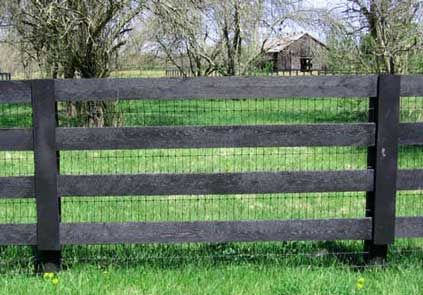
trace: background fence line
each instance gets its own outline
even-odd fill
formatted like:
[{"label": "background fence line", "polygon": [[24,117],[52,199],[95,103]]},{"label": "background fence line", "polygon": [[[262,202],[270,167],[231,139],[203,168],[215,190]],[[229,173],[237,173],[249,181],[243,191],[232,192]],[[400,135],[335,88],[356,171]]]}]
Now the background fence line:
[{"label": "background fence line", "polygon": [[[261,71],[257,70],[248,72],[242,75],[245,76],[270,76],[293,77],[316,76],[324,76],[347,75],[364,75],[375,74],[369,72],[349,70],[322,70],[318,69],[314,70],[293,70],[265,71]],[[190,68],[184,68],[180,69],[176,68],[165,68],[164,71],[166,77],[172,77],[176,78],[187,77],[195,77]],[[208,77],[218,77],[223,75],[216,71],[215,71],[208,75]]]},{"label": "background fence line", "polygon": [[0,81],[7,80],[11,80],[11,73],[0,72]]}]

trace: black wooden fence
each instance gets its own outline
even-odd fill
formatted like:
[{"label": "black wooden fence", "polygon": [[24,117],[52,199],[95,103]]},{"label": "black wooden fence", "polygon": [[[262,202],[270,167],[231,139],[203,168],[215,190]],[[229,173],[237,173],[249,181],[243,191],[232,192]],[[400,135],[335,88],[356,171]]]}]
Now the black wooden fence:
[{"label": "black wooden fence", "polygon": [[0,73],[0,80],[11,80],[11,73],[1,72]]},{"label": "black wooden fence", "polygon": [[[423,217],[396,217],[395,202],[397,190],[419,190],[423,188],[423,170],[397,170],[397,145],[423,145],[423,123],[399,123],[400,97],[423,96],[423,76],[336,76],[291,78],[287,77],[227,77],[176,79],[54,80],[0,81],[0,103],[33,103],[33,128],[0,129],[0,151],[34,151],[35,176],[0,177],[0,198],[36,198],[37,224],[0,224],[0,245],[35,245],[45,263],[58,264],[62,245],[87,244],[213,242],[246,241],[337,240],[366,240],[366,249],[372,258],[385,258],[388,246],[397,238],[423,237]],[[258,97],[275,99],[313,97],[370,97],[370,114],[368,123],[272,125],[111,128],[70,128],[58,127],[56,119],[56,103],[66,101],[86,101],[126,99],[231,99],[235,98],[252,99]],[[367,191],[366,218],[290,220],[269,220],[126,223],[61,223],[59,197],[168,195],[253,194],[266,193],[347,192]],[[60,175],[56,153],[60,151],[77,150],[174,148],[245,147],[293,147],[298,146],[357,146],[368,147],[368,169],[348,171],[269,172],[229,173],[106,175]]]}]

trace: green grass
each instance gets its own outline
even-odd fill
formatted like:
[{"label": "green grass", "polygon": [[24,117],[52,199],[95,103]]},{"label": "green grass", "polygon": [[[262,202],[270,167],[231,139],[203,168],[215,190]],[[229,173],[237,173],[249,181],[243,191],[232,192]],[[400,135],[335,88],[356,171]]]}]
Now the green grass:
[{"label": "green grass", "polygon": [[146,78],[156,78],[165,77],[166,73],[164,69],[162,70],[158,69],[154,70],[145,70],[142,69],[138,70],[117,70],[112,72],[110,76],[110,78],[141,78],[139,77]]},{"label": "green grass", "polygon": [[[362,246],[361,242],[312,243],[312,242],[199,245],[99,246],[65,247],[64,260],[67,269],[60,274],[60,283],[56,286],[40,277],[32,275],[31,249],[24,247],[0,247],[0,294],[275,294],[423,294],[423,283],[421,240],[399,240],[395,249],[403,254],[391,253],[390,264],[383,268],[360,268]],[[272,194],[248,195],[197,196],[67,197],[62,199],[62,222],[193,221],[216,220],[256,220],[363,217],[365,207],[365,192],[347,192],[341,193]],[[60,152],[60,170],[62,174],[78,175],[93,174],[180,173],[201,173],[279,171],[351,170],[366,169],[367,149],[355,147],[292,147],[286,148],[237,148],[80,151]],[[122,114],[122,126],[284,124],[366,122],[367,101],[362,99],[312,99],[256,100],[120,101],[114,111]],[[0,223],[35,223],[35,205],[33,200],[0,200]],[[18,176],[33,175],[33,154],[29,152],[0,152],[0,176]],[[2,105],[0,127],[30,127],[32,119],[30,105]],[[420,190],[398,193],[397,211],[400,216],[423,216],[423,204]],[[423,147],[400,147],[399,167],[403,169],[423,168]],[[412,122],[422,121],[423,99],[411,98],[402,101],[401,121]],[[76,126],[82,123],[77,118],[69,119],[64,116],[64,106],[60,105],[60,126]],[[365,278],[364,289],[356,289],[357,279]]]},{"label": "green grass", "polygon": [[[63,271],[59,275],[59,284],[54,287],[49,280],[23,272],[8,272],[0,276],[0,294],[6,294],[227,294],[384,294],[423,294],[423,284],[422,253],[404,254],[397,253],[390,258],[391,264],[385,267],[353,267],[349,257],[327,255],[322,249],[351,251],[357,249],[352,246],[341,249],[339,243],[279,243],[279,245],[265,243],[258,245],[240,244],[185,246],[143,246],[122,248],[114,247],[96,256],[96,260],[91,262],[81,261],[74,261]],[[65,255],[79,258],[85,249],[65,249]],[[364,287],[358,290],[357,281],[364,279]],[[126,256],[127,262],[118,261],[122,256]],[[98,253],[94,251],[88,254]]]}]

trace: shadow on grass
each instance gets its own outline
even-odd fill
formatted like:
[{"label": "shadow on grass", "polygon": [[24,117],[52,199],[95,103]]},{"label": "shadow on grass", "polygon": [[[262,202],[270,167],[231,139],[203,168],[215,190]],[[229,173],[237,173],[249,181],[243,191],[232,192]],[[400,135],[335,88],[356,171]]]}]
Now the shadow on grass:
[{"label": "shadow on grass", "polygon": [[[189,265],[204,268],[229,265],[245,265],[291,267],[344,267],[354,270],[359,270],[367,267],[363,258],[363,242],[339,241],[337,242],[272,242],[250,243],[190,244],[166,245],[107,245],[85,246],[66,246],[63,250],[63,269],[93,265],[100,268],[106,268],[149,267],[161,269],[176,269],[183,268]],[[31,247],[0,247],[0,273],[34,273],[34,262]],[[423,263],[423,253],[422,243],[401,243],[391,248],[388,261],[389,265],[413,263]]]},{"label": "shadow on grass", "polygon": [[64,266],[71,267],[83,263],[93,264],[104,267],[112,266],[119,267],[147,266],[165,269],[175,269],[190,265],[203,267],[244,264],[290,266],[316,266],[320,267],[331,266],[341,266],[354,267],[363,265],[361,243],[327,243],[291,242],[269,243],[237,243],[203,244],[161,245],[128,245],[69,247],[64,250]]}]

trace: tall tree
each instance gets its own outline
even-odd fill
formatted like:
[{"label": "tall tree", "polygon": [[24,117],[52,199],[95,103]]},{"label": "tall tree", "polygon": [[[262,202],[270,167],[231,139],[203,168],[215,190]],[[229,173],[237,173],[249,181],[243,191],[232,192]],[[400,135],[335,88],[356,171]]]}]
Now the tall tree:
[{"label": "tall tree", "polygon": [[212,48],[210,45],[214,43],[211,26],[207,22],[203,13],[208,4],[206,2],[187,0],[152,0],[150,3],[151,17],[147,20],[151,29],[153,42],[157,44],[159,48],[165,55],[167,59],[185,75],[190,74],[196,76],[210,75],[215,69],[215,61],[216,57],[219,53],[217,48]]},{"label": "tall tree", "polygon": [[261,55],[261,51],[267,38],[278,32],[277,29],[283,27],[287,20],[304,20],[304,11],[299,10],[301,0],[230,0],[226,1],[214,0],[204,0],[200,1],[190,0],[151,0],[152,4],[153,20],[157,32],[155,40],[167,57],[181,72],[188,74],[186,68],[192,75],[208,75],[216,71],[222,75],[245,74]]},{"label": "tall tree", "polygon": [[423,41],[421,31],[417,28],[423,17],[423,1],[419,0],[346,0],[342,14],[341,22],[337,24],[338,34],[338,40],[351,40],[346,43],[339,43],[345,45],[348,43],[354,46],[351,52],[356,52],[355,57],[362,63],[363,67],[371,66],[371,70],[376,72],[399,73],[403,73],[408,71],[409,57],[411,53],[418,49],[423,48]]},{"label": "tall tree", "polygon": [[[104,78],[110,74],[110,65],[113,57],[119,53],[119,49],[125,44],[127,34],[130,30],[131,21],[143,8],[143,1],[123,0],[20,0],[9,4],[8,9],[10,20],[16,32],[17,40],[20,44],[20,48],[26,57],[39,63],[46,71],[50,77],[56,78],[61,76],[65,78]],[[90,125],[97,126],[117,125],[116,117],[107,115],[113,113],[109,109],[114,107],[113,103],[90,102],[88,103],[69,104],[69,114],[73,116],[79,116]]]}]

